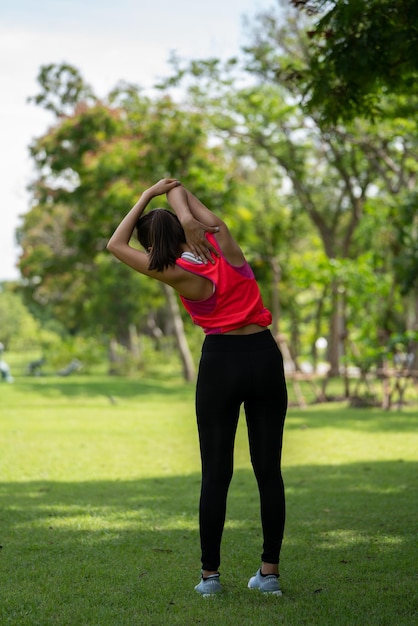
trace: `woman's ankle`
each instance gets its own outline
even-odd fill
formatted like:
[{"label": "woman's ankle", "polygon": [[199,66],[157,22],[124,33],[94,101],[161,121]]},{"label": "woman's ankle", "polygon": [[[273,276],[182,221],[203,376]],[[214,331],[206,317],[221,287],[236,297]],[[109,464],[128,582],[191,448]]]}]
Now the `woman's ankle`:
[{"label": "woman's ankle", "polygon": [[273,574],[274,575],[279,576],[279,571],[278,564],[272,564],[264,562],[263,561],[260,569],[261,573],[264,576]]},{"label": "woman's ankle", "polygon": [[202,578],[206,579],[207,578],[214,575],[219,575],[219,573],[216,569],[215,571],[209,570],[202,570]]}]

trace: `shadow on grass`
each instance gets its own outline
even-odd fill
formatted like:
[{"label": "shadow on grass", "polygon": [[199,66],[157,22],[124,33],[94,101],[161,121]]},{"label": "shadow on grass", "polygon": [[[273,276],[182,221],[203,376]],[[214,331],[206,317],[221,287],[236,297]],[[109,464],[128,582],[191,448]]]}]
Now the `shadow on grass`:
[{"label": "shadow on grass", "polygon": [[[6,617],[3,623],[70,624],[183,624],[208,623],[198,617],[202,610],[190,593],[196,581],[199,564],[197,513],[200,475],[194,475],[132,480],[71,482],[31,481],[0,485],[1,566],[0,585],[5,599],[0,610]],[[323,602],[334,605],[337,597],[342,611],[353,611],[353,601],[368,608],[364,591],[372,579],[379,593],[391,594],[398,624],[406,624],[416,583],[411,576],[417,560],[416,523],[418,512],[414,489],[417,485],[418,463],[389,461],[329,466],[290,467],[285,470],[288,516],[282,562],[283,585],[288,603],[286,610],[292,611],[292,603],[309,604],[320,594]],[[261,547],[258,499],[254,478],[250,470],[238,469],[231,485],[223,547],[226,598],[246,593],[242,580],[257,566]],[[392,622],[363,617],[367,621],[342,621],[306,619],[302,623],[387,624]],[[244,613],[248,607],[231,619],[224,617],[224,623],[259,624]],[[61,611],[70,606],[72,618],[67,619]],[[85,613],[87,604],[95,616],[88,618]],[[181,572],[181,587],[176,572]],[[195,611],[193,620],[189,610]]]},{"label": "shadow on grass", "polygon": [[326,427],[363,432],[412,432],[416,433],[418,409],[409,411],[397,412],[391,412],[375,408],[363,409],[353,408],[340,403],[333,404],[323,404],[318,408],[311,408],[307,410],[289,409],[286,427],[289,430],[303,428],[322,428]]},{"label": "shadow on grass", "polygon": [[24,377],[17,383],[22,394],[26,392],[38,394],[45,397],[54,397],[58,395],[69,398],[100,397],[130,398],[157,395],[164,397],[176,396],[180,400],[181,396],[188,397],[192,394],[193,384],[183,382],[178,376],[164,376],[164,379],[133,378],[102,376],[77,376],[70,378],[64,378],[56,376],[34,378]]},{"label": "shadow on grass", "polygon": [[[143,527],[155,531],[155,535],[172,528],[176,521],[183,519],[197,527],[197,507],[200,485],[200,473],[183,476],[169,476],[131,480],[72,482],[37,481],[0,483],[0,515],[3,543],[10,533],[23,532],[42,533],[43,529],[53,530],[63,539],[76,538],[83,528],[99,541],[114,529],[123,533],[125,524],[129,531],[140,532]],[[284,469],[288,508],[293,514],[289,513],[289,524],[311,529],[315,532],[337,529],[361,534],[379,530],[399,538],[407,529],[416,532],[416,520],[418,516],[418,501],[414,497],[418,483],[418,462],[396,461],[363,462],[337,465],[296,466]],[[252,470],[236,469],[230,489],[228,519],[234,525],[258,529],[258,496]],[[96,528],[87,521],[99,517],[104,524]],[[52,529],[51,517],[59,523]],[[73,527],[64,521],[76,520]],[[88,522],[81,524],[83,518]]]},{"label": "shadow on grass", "polygon": [[[172,375],[161,379],[113,377],[105,376],[77,376],[73,378],[47,377],[21,379],[15,386],[23,402],[26,396],[31,401],[33,392],[39,397],[48,400],[56,398],[76,400],[81,405],[84,399],[92,400],[105,398],[112,403],[117,403],[122,399],[141,402],[143,398],[153,399],[157,401],[189,401],[191,411],[194,406],[194,383],[185,383],[179,376]],[[362,409],[349,407],[344,403],[328,403],[306,409],[289,408],[286,424],[286,430],[311,428],[315,429],[327,427],[354,430],[361,432],[416,432],[418,410],[389,411],[373,408]]]},{"label": "shadow on grass", "polygon": [[[187,476],[152,478],[128,481],[56,482],[46,481],[0,484],[2,551],[3,562],[13,557],[13,551],[23,546],[22,537],[30,550],[37,546],[67,545],[77,552],[84,537],[91,545],[124,540],[131,541],[147,550],[170,549],[170,536],[189,532],[197,539],[197,506],[200,482],[200,474]],[[304,466],[284,469],[288,510],[288,552],[309,540],[315,543],[315,550],[337,551],[342,554],[356,543],[364,544],[368,539],[373,542],[379,536],[388,538],[388,543],[395,551],[416,536],[417,503],[414,494],[418,481],[418,463],[394,461],[328,466]],[[258,497],[253,475],[250,470],[237,469],[230,490],[227,526],[246,536],[247,547],[253,543],[257,555],[260,532],[258,517]]]}]

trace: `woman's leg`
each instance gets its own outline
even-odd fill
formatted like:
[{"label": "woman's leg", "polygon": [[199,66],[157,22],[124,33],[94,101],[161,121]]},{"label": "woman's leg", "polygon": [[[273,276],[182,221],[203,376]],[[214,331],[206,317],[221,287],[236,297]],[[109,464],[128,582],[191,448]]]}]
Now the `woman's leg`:
[{"label": "woman's leg", "polygon": [[196,390],[196,409],[202,465],[202,480],[199,513],[200,532],[202,555],[202,569],[208,572],[218,571],[220,563],[220,548],[225,519],[227,495],[233,472],[233,453],[235,436],[239,414],[240,400],[236,393],[237,371],[230,354],[209,352],[202,354]]},{"label": "woman's leg", "polygon": [[281,454],[284,422],[287,406],[287,395],[282,358],[279,350],[275,346],[270,350],[258,353],[253,363],[251,385],[244,403],[246,415],[252,464],[259,488],[262,526],[264,540],[262,558],[263,565],[262,574],[277,573],[285,521],[285,498],[283,481],[281,471]]}]

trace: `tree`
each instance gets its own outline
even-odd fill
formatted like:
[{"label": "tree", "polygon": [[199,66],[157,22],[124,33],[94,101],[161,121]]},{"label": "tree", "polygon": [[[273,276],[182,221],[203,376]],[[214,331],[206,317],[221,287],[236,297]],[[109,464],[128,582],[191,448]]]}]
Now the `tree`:
[{"label": "tree", "polygon": [[[150,298],[156,304],[155,311],[165,302],[166,315],[173,315],[174,308],[163,298],[157,284],[152,284],[111,258],[104,249],[110,234],[142,190],[160,178],[168,175],[180,178],[213,207],[229,204],[234,192],[227,184],[230,166],[219,148],[208,146],[203,116],[182,109],[166,94],[156,100],[143,96],[140,90],[130,85],[121,85],[110,93],[106,101],[99,102],[77,80],[77,90],[72,101],[72,112],[54,103],[57,120],[55,126],[31,145],[31,153],[39,175],[32,185],[33,203],[19,230],[19,239],[23,252],[20,261],[20,268],[26,284],[25,291],[29,299],[50,310],[72,333],[91,332],[108,337],[115,334],[122,343],[129,344],[129,325],[142,320],[142,331],[146,332]],[[39,101],[47,104],[69,90],[45,79],[42,85],[46,92]],[[61,77],[60,69],[50,65],[47,73]],[[175,331],[181,327],[178,322],[172,326]],[[69,76],[78,75],[74,69]],[[50,96],[48,88],[55,90]]]},{"label": "tree", "polygon": [[332,122],[342,119],[353,119],[357,114],[375,117],[379,110],[382,97],[389,94],[417,96],[418,58],[418,32],[416,20],[418,9],[418,0],[348,0],[344,2],[333,0],[290,0],[296,8],[303,9],[315,19],[309,31],[311,52],[309,65],[303,70],[297,70],[294,78],[303,84],[310,110],[320,110],[325,120]]},{"label": "tree", "polygon": [[[205,110],[220,139],[244,161],[260,167],[267,163],[274,175],[283,182],[282,191],[293,211],[308,215],[320,238],[331,268],[344,260],[355,260],[367,250],[368,242],[359,237],[367,223],[369,242],[374,218],[364,219],[371,211],[380,211],[379,220],[387,220],[389,214],[387,197],[416,184],[417,137],[401,133],[408,121],[396,117],[394,113],[377,129],[369,121],[359,120],[350,124],[324,124],[321,116],[315,110],[308,116],[301,105],[303,97],[297,82],[283,74],[285,67],[307,67],[310,53],[306,33],[297,20],[289,20],[285,27],[279,25],[277,16],[262,14],[255,29],[253,43],[245,48],[244,64],[232,59],[224,65],[215,59],[192,63],[186,70],[174,59],[177,80],[188,81],[190,96],[198,110]],[[326,275],[331,282],[330,288],[321,290],[328,303],[319,302],[318,309],[329,316],[330,355],[331,373],[338,374],[343,348],[346,344],[347,290],[350,286],[339,272],[329,270]],[[382,309],[390,314],[391,302],[380,293]],[[264,243],[260,237],[257,242],[262,248]],[[297,343],[294,332],[292,344]]]},{"label": "tree", "polygon": [[41,106],[59,117],[71,115],[76,105],[80,102],[95,102],[96,99],[90,86],[86,83],[77,68],[65,63],[59,65],[51,64],[41,67],[37,79],[37,81],[41,89],[40,93],[35,96],[28,99],[29,101]]}]

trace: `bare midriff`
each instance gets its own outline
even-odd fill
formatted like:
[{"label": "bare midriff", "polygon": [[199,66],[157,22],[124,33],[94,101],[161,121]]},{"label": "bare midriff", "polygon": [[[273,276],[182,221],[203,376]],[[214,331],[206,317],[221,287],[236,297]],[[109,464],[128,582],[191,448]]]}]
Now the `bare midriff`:
[{"label": "bare midriff", "polygon": [[245,335],[254,334],[266,330],[266,327],[261,326],[256,324],[251,324],[224,333],[222,334],[229,335]]}]

